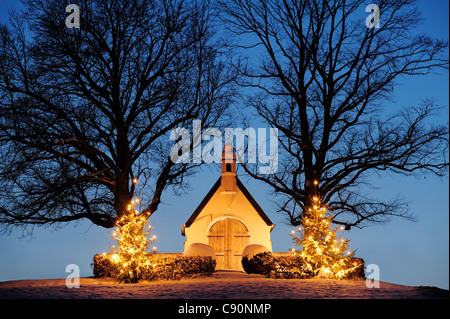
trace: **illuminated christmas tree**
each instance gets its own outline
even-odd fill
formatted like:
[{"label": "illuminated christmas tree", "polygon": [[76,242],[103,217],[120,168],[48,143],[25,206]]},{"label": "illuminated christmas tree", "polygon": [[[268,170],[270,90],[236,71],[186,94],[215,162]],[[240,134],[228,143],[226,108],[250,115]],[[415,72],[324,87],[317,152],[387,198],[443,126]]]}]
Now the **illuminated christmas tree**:
[{"label": "illuminated christmas tree", "polygon": [[[313,198],[314,206],[308,210],[307,216],[302,220],[302,226],[297,231],[301,234],[297,237],[294,230],[291,234],[296,245],[302,248],[299,251],[294,250],[294,254],[299,254],[306,263],[307,271],[312,271],[316,275],[323,276],[329,278],[344,278],[358,265],[352,259],[353,253],[348,250],[349,239],[343,239],[343,227],[336,226],[332,227],[332,220],[325,207],[321,205],[317,196]],[[337,233],[342,230],[341,236]]]},{"label": "illuminated christmas tree", "polygon": [[147,218],[143,215],[138,215],[130,204],[128,208],[128,212],[118,221],[116,229],[111,236],[117,241],[117,248],[112,246],[111,251],[108,255],[110,260],[116,267],[117,271],[116,278],[119,282],[134,283],[139,281],[145,265],[148,263],[149,257],[148,246],[154,241],[156,237],[149,237],[152,226],[147,226]]}]

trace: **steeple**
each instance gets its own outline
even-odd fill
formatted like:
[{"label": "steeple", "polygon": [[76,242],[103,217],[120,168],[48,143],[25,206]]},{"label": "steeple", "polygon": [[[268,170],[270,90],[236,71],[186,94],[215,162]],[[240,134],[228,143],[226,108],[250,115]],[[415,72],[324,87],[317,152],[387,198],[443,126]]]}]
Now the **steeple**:
[{"label": "steeple", "polygon": [[230,144],[225,144],[222,155],[221,172],[221,184],[222,192],[229,192],[234,193],[237,191],[236,180],[236,157],[233,150],[233,146]]}]

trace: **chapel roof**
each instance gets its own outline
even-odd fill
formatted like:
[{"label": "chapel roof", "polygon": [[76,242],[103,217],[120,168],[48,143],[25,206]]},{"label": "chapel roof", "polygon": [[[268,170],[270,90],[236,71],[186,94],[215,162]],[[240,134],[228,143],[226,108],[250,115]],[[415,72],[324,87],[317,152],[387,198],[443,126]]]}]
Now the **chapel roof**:
[{"label": "chapel roof", "polygon": [[[238,188],[243,194],[267,225],[270,226],[274,224],[272,222],[246,188],[236,175],[236,183]],[[219,178],[210,190],[206,196],[190,217],[185,223],[184,227],[188,227],[192,224],[203,209],[212,197],[218,190],[221,185],[221,176]]]}]

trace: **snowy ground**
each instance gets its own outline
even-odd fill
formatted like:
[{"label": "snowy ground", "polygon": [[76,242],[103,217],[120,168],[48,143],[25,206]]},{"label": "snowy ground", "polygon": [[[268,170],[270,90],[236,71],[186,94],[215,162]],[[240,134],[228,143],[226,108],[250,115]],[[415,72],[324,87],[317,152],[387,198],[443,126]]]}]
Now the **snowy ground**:
[{"label": "snowy ground", "polygon": [[335,298],[356,299],[424,299],[449,298],[449,291],[431,287],[412,287],[380,282],[380,288],[367,289],[365,280],[337,280],[315,279],[272,279],[257,275],[248,275],[244,273],[218,271],[210,277],[172,281],[163,281],[143,282],[136,284],[119,284],[111,279],[80,278],[80,288],[67,289],[65,285],[65,279],[33,280],[25,280],[0,282],[0,298],[90,299],[97,298],[103,299],[107,298],[164,299],[302,299],[308,298],[317,299],[331,299]]}]

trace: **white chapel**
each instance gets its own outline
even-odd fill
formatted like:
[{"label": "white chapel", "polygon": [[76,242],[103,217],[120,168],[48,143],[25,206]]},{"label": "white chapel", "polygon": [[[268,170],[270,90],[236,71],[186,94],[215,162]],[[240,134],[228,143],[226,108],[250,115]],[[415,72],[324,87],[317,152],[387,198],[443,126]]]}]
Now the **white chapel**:
[{"label": "white chapel", "polygon": [[205,247],[211,251],[216,260],[216,269],[227,269],[242,270],[241,260],[244,249],[252,247],[264,251],[272,251],[272,245],[270,234],[274,225],[236,175],[236,158],[231,144],[226,144],[222,153],[221,175],[217,181],[190,217],[182,227],[182,234],[186,237],[185,246],[185,253],[190,247],[199,246]]}]

